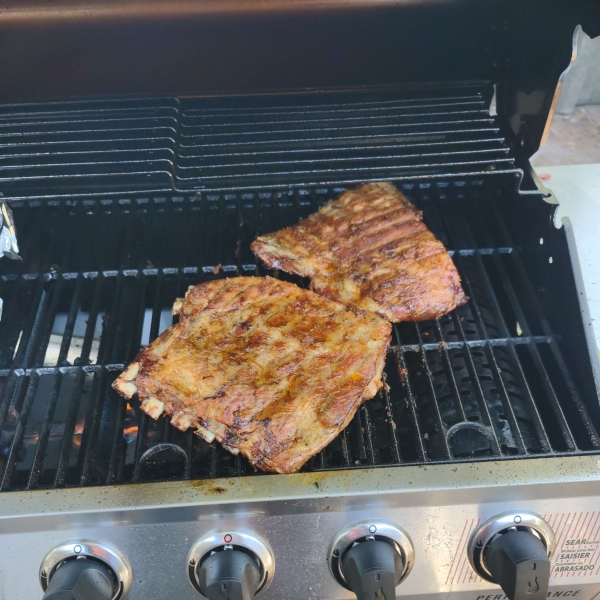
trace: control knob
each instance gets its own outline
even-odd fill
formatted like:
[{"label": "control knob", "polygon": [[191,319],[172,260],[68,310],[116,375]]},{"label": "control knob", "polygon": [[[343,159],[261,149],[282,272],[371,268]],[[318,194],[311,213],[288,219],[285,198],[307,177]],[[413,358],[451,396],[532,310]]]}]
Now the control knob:
[{"label": "control knob", "polygon": [[119,551],[106,545],[86,540],[63,543],[51,550],[45,557],[40,568],[40,582],[44,593],[43,600],[122,600],[130,590],[132,580],[132,571],[129,562]]},{"label": "control knob", "polygon": [[395,598],[395,589],[399,582],[404,569],[404,563],[401,555],[395,546],[385,541],[377,540],[372,536],[368,536],[361,542],[355,542],[342,559],[342,572],[345,580],[349,587],[355,594],[358,600],[380,600]]},{"label": "control knob", "polygon": [[196,575],[202,594],[210,600],[251,600],[259,589],[261,582],[260,564],[256,557],[242,550],[236,550],[230,545],[225,545],[221,551],[212,551],[210,555],[199,564],[196,571]]},{"label": "control knob", "polygon": [[409,537],[402,529],[391,523],[379,522],[363,522],[349,528],[337,536],[330,553],[329,564],[332,573],[339,583],[354,593],[358,600],[390,600],[395,598],[395,588],[406,578],[412,567],[414,560],[414,548]]},{"label": "control knob", "polygon": [[198,592],[210,600],[251,600],[268,586],[272,580],[274,569],[274,556],[266,541],[253,534],[243,532],[210,535],[198,541],[190,551],[188,558],[188,575],[191,583]]},{"label": "control knob", "polygon": [[469,539],[468,546],[469,559],[475,571],[483,578],[500,586],[509,600],[542,600],[547,597],[550,573],[550,559],[555,547],[555,536],[549,524],[537,515],[524,511],[505,513],[488,520],[473,531]]},{"label": "control knob", "polygon": [[105,565],[93,559],[83,557],[68,559],[58,566],[52,577],[42,600],[111,600],[115,595],[118,589],[118,584],[114,575]]}]

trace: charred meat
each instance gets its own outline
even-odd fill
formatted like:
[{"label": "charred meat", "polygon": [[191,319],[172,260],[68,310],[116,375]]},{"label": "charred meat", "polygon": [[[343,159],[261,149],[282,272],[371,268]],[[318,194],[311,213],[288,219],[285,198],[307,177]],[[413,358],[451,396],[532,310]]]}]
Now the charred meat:
[{"label": "charred meat", "polygon": [[445,247],[431,232],[423,222],[422,215],[391,183],[370,183],[344,193],[338,199],[330,201],[317,212],[295,226],[258,237],[252,245],[252,250],[271,268],[311,278],[311,288],[319,294],[347,305],[377,313],[393,322],[425,320],[440,317],[468,301],[461,287],[459,275]]},{"label": "charred meat", "polygon": [[195,428],[198,434],[209,442],[216,440],[234,454],[241,453],[257,468],[280,473],[293,473],[329,443],[346,427],[361,404],[375,395],[382,385],[381,379],[391,328],[389,323],[375,314],[349,310],[343,305],[289,283],[270,278],[240,277],[204,283],[190,289],[183,301],[177,304],[180,320],[144,349],[112,385],[126,399],[138,394],[142,410],[156,419],[165,413],[180,430]]}]

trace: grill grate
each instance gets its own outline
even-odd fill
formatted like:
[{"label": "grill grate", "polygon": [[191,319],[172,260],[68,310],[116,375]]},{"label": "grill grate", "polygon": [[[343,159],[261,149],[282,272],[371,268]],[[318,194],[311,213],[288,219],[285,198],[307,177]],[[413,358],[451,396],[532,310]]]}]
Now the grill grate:
[{"label": "grill grate", "polygon": [[[515,199],[515,180],[521,176],[497,122],[487,111],[492,90],[466,86],[439,90],[218,99],[168,99],[93,101],[0,107],[0,190],[12,201],[24,261],[1,261],[0,287],[5,312],[0,325],[0,491],[185,478],[229,477],[254,474],[245,460],[170,426],[168,418],[155,422],[140,411],[138,401],[124,402],[109,386],[140,349],[172,323],[171,304],[190,285],[215,278],[269,272],[256,262],[249,245],[257,235],[293,224],[355,181],[393,179],[424,212],[427,224],[451,252],[471,301],[438,321],[397,324],[385,368],[387,387],[360,409],[347,429],[304,468],[318,470],[600,452],[595,392],[569,374],[583,372],[545,317],[520,248],[515,245],[500,212]],[[308,282],[281,273],[269,273],[304,285]]]},{"label": "grill grate", "polygon": [[[137,401],[125,402],[109,387],[125,364],[172,322],[170,304],[192,284],[220,277],[269,273],[256,262],[248,246],[256,235],[291,224],[313,212],[342,188],[308,188],[303,189],[181,195],[130,195],[13,202],[24,258],[21,263],[3,261],[0,290],[5,306],[0,331],[0,490],[12,490],[185,478],[229,477],[254,474],[245,460],[170,426],[168,418],[155,422],[141,412]],[[428,227],[449,247],[471,301],[438,321],[396,324],[385,370],[388,388],[361,407],[347,429],[304,468],[318,470],[600,452],[595,426],[586,409],[594,399],[581,396],[569,372],[561,338],[553,333],[543,314],[520,255],[512,241],[498,208],[515,192],[511,177],[502,185],[485,178],[398,184],[409,198],[423,210]],[[306,282],[282,273],[268,272],[305,286]]]},{"label": "grill grate", "polygon": [[463,86],[441,90],[370,92],[346,94],[310,94],[281,97],[231,99],[166,99],[82,101],[42,105],[17,105],[0,107],[0,188],[5,196],[26,198],[94,194],[104,197],[130,191],[188,192],[194,190],[287,189],[311,184],[328,185],[391,179],[399,181],[460,178],[473,173],[485,176],[504,174],[522,175],[494,117],[488,111],[492,88]]}]

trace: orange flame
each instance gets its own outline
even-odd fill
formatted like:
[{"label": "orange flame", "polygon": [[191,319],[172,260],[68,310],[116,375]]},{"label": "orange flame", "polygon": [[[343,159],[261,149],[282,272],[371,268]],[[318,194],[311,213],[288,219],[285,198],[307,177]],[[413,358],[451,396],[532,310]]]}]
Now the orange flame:
[{"label": "orange flame", "polygon": [[124,429],[123,433],[124,437],[129,438],[133,438],[137,436],[138,428],[137,424],[136,426],[131,426]]}]

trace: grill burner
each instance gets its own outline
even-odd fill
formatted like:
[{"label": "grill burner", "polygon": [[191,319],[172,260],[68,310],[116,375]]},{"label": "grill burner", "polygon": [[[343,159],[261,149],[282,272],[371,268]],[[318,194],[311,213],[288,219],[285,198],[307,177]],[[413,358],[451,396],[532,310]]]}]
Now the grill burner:
[{"label": "grill burner", "polygon": [[[61,131],[74,106],[29,107],[21,119],[44,120],[51,132],[32,136],[35,153],[53,143],[63,158],[29,157],[27,168],[21,153],[17,176],[2,183],[11,196],[24,261],[1,264],[0,295],[4,300],[4,316],[0,324],[0,490],[11,490],[108,484],[166,479],[230,477],[254,474],[245,460],[170,426],[168,418],[155,422],[142,413],[137,402],[126,403],[109,387],[125,364],[172,322],[170,305],[190,284],[243,274],[273,275],[304,285],[308,282],[258,266],[249,248],[256,235],[288,226],[318,209],[354,178],[393,178],[408,198],[424,211],[426,224],[451,252],[471,302],[437,321],[396,324],[385,370],[388,389],[360,408],[350,426],[304,468],[311,471],[599,452],[594,391],[569,374],[577,368],[561,336],[550,328],[522,248],[514,243],[503,211],[515,196],[516,168],[505,144],[491,118],[484,115],[484,93],[452,101],[476,104],[477,119],[441,127],[436,116],[434,132],[420,121],[427,104],[409,95],[389,102],[357,95],[354,101],[291,109],[280,99],[250,100],[251,108],[193,108],[210,101],[187,100],[172,107],[175,135],[167,181],[153,179],[151,154],[161,151],[141,137],[129,137],[122,154],[111,152],[102,172],[88,170],[102,148],[115,148],[112,119],[102,115],[103,135],[87,124],[70,125],[70,132]],[[141,120],[152,101],[126,102],[109,106]],[[79,103],[77,109],[101,120],[99,104]],[[480,152],[486,163],[459,160],[460,152]],[[132,152],[141,160],[139,173],[122,157]],[[389,141],[402,149],[397,161],[390,153]],[[431,147],[447,148],[432,160]],[[92,184],[98,192],[77,196]],[[206,187],[210,190],[184,192],[188,187]],[[369,167],[360,172],[353,157]],[[317,166],[339,164],[335,172]],[[335,119],[335,127],[324,126],[324,119]],[[328,180],[334,185],[308,185]],[[114,175],[118,163],[124,174]],[[281,167],[288,153],[291,163]]]}]

